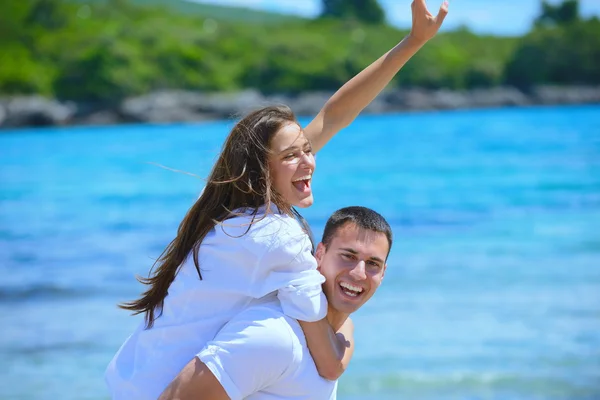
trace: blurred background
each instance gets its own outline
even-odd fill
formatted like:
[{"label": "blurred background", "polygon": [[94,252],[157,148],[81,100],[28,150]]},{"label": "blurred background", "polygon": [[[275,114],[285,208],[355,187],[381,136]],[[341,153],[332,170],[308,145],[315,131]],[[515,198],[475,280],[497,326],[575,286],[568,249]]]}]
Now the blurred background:
[{"label": "blurred background", "polygon": [[[377,295],[354,316],[357,345],[353,362],[339,383],[339,399],[600,399],[600,27],[599,1],[521,1],[453,0],[443,30],[415,56],[364,113],[320,152],[314,181],[315,205],[303,212],[318,237],[332,211],[347,205],[364,205],[379,211],[390,221],[396,237],[384,282]],[[107,363],[140,320],[115,307],[118,302],[135,298],[143,290],[133,277],[145,274],[176,232],[178,224],[196,198],[236,115],[269,103],[288,103],[306,125],[336,89],[402,39],[410,29],[410,0],[379,0],[229,0],[198,2],[179,0],[7,0],[0,2],[0,368],[0,399],[108,399],[102,376]],[[434,14],[440,4],[429,2]]]}]

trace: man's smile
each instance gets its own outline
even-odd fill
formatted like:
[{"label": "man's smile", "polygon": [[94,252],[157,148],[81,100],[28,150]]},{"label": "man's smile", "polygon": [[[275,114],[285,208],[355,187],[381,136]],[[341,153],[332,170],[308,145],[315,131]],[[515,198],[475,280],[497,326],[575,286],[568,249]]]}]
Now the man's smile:
[{"label": "man's smile", "polygon": [[347,282],[341,282],[339,285],[341,289],[341,291],[346,295],[355,298],[359,296],[364,290],[364,289],[358,286],[351,284]]}]

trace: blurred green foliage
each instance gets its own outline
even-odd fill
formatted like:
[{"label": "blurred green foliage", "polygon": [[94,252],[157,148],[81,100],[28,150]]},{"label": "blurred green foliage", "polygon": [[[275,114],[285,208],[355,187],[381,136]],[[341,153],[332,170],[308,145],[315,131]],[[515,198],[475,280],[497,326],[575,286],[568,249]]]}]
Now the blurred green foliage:
[{"label": "blurred green foliage", "polygon": [[322,12],[321,17],[325,18],[348,19],[360,21],[371,24],[381,24],[385,22],[385,12],[377,0],[322,0],[323,9]]},{"label": "blurred green foliage", "polygon": [[[0,94],[38,93],[63,99],[109,102],[159,89],[178,89],[222,91],[256,88],[266,93],[295,93],[307,90],[334,90],[402,39],[408,33],[384,24],[365,23],[354,19],[323,18],[311,20],[231,8],[224,14],[224,8],[189,3],[181,0],[9,0],[0,2]],[[600,84],[600,23],[597,19],[585,20],[569,17],[573,10],[567,6],[562,14],[551,10],[522,39],[477,35],[464,28],[440,34],[416,55],[394,81],[394,85],[433,88],[462,89],[510,84],[523,88],[542,83],[559,84]]]},{"label": "blurred green foliage", "polygon": [[561,25],[577,21],[579,18],[579,0],[565,0],[558,4],[551,4],[546,0],[542,0],[541,4],[542,8],[542,12],[535,21],[535,25]]}]

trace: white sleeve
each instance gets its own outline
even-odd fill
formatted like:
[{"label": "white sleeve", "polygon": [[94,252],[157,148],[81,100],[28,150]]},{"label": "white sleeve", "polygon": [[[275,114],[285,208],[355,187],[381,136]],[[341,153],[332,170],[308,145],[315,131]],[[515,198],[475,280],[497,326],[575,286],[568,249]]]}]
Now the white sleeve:
[{"label": "white sleeve", "polygon": [[277,382],[287,373],[293,373],[295,364],[297,347],[293,339],[293,331],[282,314],[263,307],[255,307],[239,314],[227,324],[223,328],[215,337],[197,356],[211,371],[221,384],[229,397],[233,400],[243,399],[252,394],[267,388]]},{"label": "white sleeve", "polygon": [[327,313],[327,301],[321,286],[326,279],[317,270],[317,263],[312,253],[312,244],[308,236],[303,232],[292,232],[283,233],[275,237],[270,247],[258,262],[258,269],[252,284],[254,298],[259,298],[276,291],[284,313],[292,318],[302,321],[313,322],[323,319]]}]

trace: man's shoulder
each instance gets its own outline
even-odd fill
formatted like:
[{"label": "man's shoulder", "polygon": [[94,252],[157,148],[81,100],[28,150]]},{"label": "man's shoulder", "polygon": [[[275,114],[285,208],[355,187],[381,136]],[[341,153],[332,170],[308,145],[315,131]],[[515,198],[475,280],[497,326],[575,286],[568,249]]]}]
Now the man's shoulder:
[{"label": "man's shoulder", "polygon": [[231,322],[238,325],[230,328],[239,330],[244,328],[248,334],[248,339],[254,347],[263,351],[266,356],[271,356],[278,359],[283,357],[290,363],[287,371],[302,368],[306,358],[310,358],[304,333],[298,321],[284,313],[278,301],[249,307],[236,316]]},{"label": "man's shoulder", "polygon": [[272,301],[264,304],[254,305],[246,308],[233,317],[207,346],[206,351],[210,353],[224,350],[233,357],[241,364],[252,363],[261,360],[262,373],[280,376],[286,376],[295,372],[301,366],[303,357],[304,336],[298,322],[284,314],[278,302]]},{"label": "man's shoulder", "polygon": [[274,297],[269,300],[264,300],[259,299],[262,303],[252,305],[242,310],[232,321],[238,320],[243,323],[252,322],[256,325],[263,328],[268,328],[272,330],[273,334],[282,335],[287,334],[295,337],[296,327],[300,327],[298,321],[284,314],[281,304],[277,298]]},{"label": "man's shoulder", "polygon": [[337,387],[337,381],[330,381],[323,378],[319,375],[307,345],[303,331],[298,321],[283,314],[280,307],[250,307],[239,315],[247,321],[254,321],[258,328],[253,333],[260,346],[260,364],[279,374],[268,386],[249,398],[253,400],[263,399],[264,391],[268,391],[268,398],[327,399],[335,399]]},{"label": "man's shoulder", "polygon": [[243,337],[247,339],[253,346],[258,346],[262,347],[264,351],[283,351],[287,350],[291,354],[296,351],[298,346],[301,346],[304,338],[297,335],[302,334],[300,326],[297,321],[284,314],[279,302],[275,299],[263,303],[250,306],[241,311],[227,323],[223,330],[241,332]]},{"label": "man's shoulder", "polygon": [[[270,302],[266,304],[253,305],[243,310],[232,319],[200,355],[200,359],[207,364],[228,390],[228,394],[243,393],[238,398],[245,396],[253,400],[269,398],[326,399],[335,399],[337,383],[320,377],[305,341],[303,332],[298,322],[284,314],[278,304]],[[229,384],[226,375],[233,376],[233,384]],[[234,387],[243,388],[239,390]]]},{"label": "man's shoulder", "polygon": [[260,304],[246,308],[229,321],[198,355],[199,359],[211,370],[231,398],[243,398],[266,389],[281,386],[287,378],[296,374],[301,365],[297,356],[299,347],[297,338],[290,326],[290,322],[277,305],[273,304]]}]

